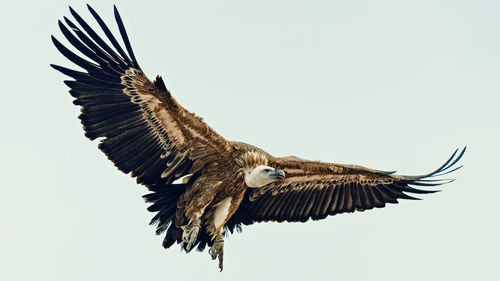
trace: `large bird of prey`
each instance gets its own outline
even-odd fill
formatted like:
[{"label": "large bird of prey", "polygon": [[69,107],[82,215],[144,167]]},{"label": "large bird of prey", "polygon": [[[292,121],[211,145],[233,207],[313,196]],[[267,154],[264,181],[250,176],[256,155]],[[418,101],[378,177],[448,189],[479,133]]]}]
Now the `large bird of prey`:
[{"label": "large bird of prey", "polygon": [[407,194],[424,194],[436,191],[415,188],[434,186],[450,182],[436,177],[452,172],[459,168],[453,168],[466,150],[456,151],[443,165],[433,172],[418,176],[404,176],[354,165],[347,165],[305,160],[295,157],[274,157],[261,149],[245,143],[226,140],[198,117],[181,106],[169,92],[159,75],[153,82],[145,76],[135,57],[120,15],[115,6],[114,13],[125,48],[124,50],[113,34],[93,8],[88,8],[107,38],[108,42],[101,38],[70,6],[70,11],[79,26],[66,17],[58,25],[70,44],[84,56],[79,56],[67,48],[52,36],[53,43],[64,56],[84,71],[78,71],[56,65],[52,67],[73,79],[64,81],[75,99],[73,104],[81,106],[80,118],[87,137],[92,140],[100,138],[99,148],[123,173],[129,173],[152,192],[143,197],[151,204],[147,210],[157,213],[150,222],[157,226],[156,234],[166,233],[162,246],[168,248],[178,242],[187,253],[196,248],[201,252],[208,245],[212,259],[218,258],[221,271],[223,267],[224,233],[241,230],[241,226],[266,221],[291,222],[323,219],[330,215],[383,207],[388,203],[397,203],[399,199],[417,199]]}]

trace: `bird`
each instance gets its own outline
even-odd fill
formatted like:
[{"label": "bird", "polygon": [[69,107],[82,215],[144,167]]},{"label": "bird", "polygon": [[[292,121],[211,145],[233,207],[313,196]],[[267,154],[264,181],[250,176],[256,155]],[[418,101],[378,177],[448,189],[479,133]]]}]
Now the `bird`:
[{"label": "bird", "polygon": [[66,40],[82,55],[77,55],[53,36],[52,41],[59,52],[83,71],[52,64],[54,69],[71,78],[64,81],[74,99],[73,103],[81,108],[80,119],[87,138],[99,141],[98,147],[114,164],[118,169],[134,178],[149,190],[143,199],[150,204],[147,210],[155,214],[149,223],[155,226],[157,235],[164,234],[163,247],[168,248],[177,243],[187,254],[195,248],[202,252],[208,245],[211,258],[218,261],[219,270],[223,270],[224,236],[235,231],[240,232],[243,226],[261,222],[303,222],[322,219],[333,215],[384,207],[390,203],[398,203],[398,199],[419,199],[410,195],[434,193],[438,190],[426,189],[454,181],[440,177],[463,167],[456,165],[467,149],[456,149],[449,159],[437,169],[427,174],[415,176],[398,175],[393,171],[381,171],[360,166],[307,160],[294,156],[276,157],[253,145],[225,139],[199,117],[178,103],[166,86],[161,76],[151,80],[144,74],[134,54],[124,24],[115,5],[114,15],[122,41],[121,45],[106,24],[91,6],[86,6],[104,34],[102,38],[72,7],[68,8],[75,21],[65,17],[57,23]]}]

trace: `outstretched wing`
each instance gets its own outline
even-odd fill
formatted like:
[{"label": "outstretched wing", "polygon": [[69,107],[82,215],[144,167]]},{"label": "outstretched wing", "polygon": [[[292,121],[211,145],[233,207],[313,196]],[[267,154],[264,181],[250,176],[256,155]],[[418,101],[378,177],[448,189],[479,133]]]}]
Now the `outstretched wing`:
[{"label": "outstretched wing", "polygon": [[64,56],[85,70],[82,72],[55,65],[50,66],[75,80],[63,81],[71,88],[70,93],[75,99],[74,104],[82,106],[80,118],[87,136],[91,140],[102,137],[99,147],[118,168],[125,173],[132,172],[132,176],[137,178],[137,182],[150,186],[168,184],[189,173],[195,173],[222,154],[228,153],[229,143],[199,118],[182,107],[172,96],[165,86],[163,80],[158,76],[155,81],[149,80],[142,71],[135,57],[122,21],[115,6],[114,10],[115,16],[126,50],[125,52],[104,22],[92,8],[88,6],[91,13],[113,47],[107,44],[70,6],[70,11],[81,28],[65,17],[65,24],[59,20],[59,27],[66,38],[84,57],[76,55],[52,36],[53,43]]},{"label": "outstretched wing", "polygon": [[461,167],[452,168],[461,158],[465,151],[465,147],[461,152],[455,151],[446,163],[432,173],[418,176],[404,176],[394,175],[390,172],[372,170],[358,166],[342,165],[307,161],[296,158],[274,158],[274,165],[290,172],[284,180],[273,183],[263,188],[255,189],[248,189],[244,199],[239,208],[227,226],[231,231],[240,224],[250,224],[254,222],[269,221],[306,221],[310,218],[316,220],[340,213],[359,211],[383,207],[388,203],[398,203],[398,199],[417,199],[406,193],[423,194],[432,193],[437,191],[420,189],[415,187],[437,186],[453,180],[435,179],[437,177],[453,172]]}]

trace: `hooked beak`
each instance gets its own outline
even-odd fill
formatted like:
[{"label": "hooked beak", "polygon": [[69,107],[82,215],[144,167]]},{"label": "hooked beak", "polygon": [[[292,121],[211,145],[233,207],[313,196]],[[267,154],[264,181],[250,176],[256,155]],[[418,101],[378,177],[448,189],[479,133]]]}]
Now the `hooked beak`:
[{"label": "hooked beak", "polygon": [[277,179],[283,179],[285,178],[285,174],[284,171],[277,169],[275,169],[274,176]]}]

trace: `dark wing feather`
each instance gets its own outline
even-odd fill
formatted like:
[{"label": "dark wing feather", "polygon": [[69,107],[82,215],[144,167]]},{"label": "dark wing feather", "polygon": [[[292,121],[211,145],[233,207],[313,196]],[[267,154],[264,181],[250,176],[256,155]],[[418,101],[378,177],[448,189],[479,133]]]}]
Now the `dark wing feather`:
[{"label": "dark wing feather", "polygon": [[80,27],[67,18],[58,22],[61,31],[71,45],[84,56],[79,56],[65,46],[52,36],[52,40],[57,49],[73,63],[85,70],[78,71],[56,65],[52,67],[75,80],[64,81],[71,88],[70,93],[75,99],[74,104],[82,106],[81,120],[85,130],[85,135],[92,140],[102,138],[99,147],[119,169],[126,173],[132,173],[139,183],[143,183],[151,189],[155,189],[159,186],[168,186],[175,180],[189,173],[195,173],[215,159],[217,155],[225,155],[228,151],[227,141],[219,135],[199,118],[185,109],[173,98],[160,77],[151,82],[143,73],[134,54],[122,20],[115,6],[114,8],[115,18],[126,50],[124,50],[109,28],[91,6],[87,6],[90,12],[104,33],[110,45],[94,31],[84,19],[70,7],[70,12]]},{"label": "dark wing feather", "polygon": [[[304,167],[299,174],[298,167],[294,167],[295,175],[260,189],[248,189],[238,210],[226,225],[230,228],[234,228],[234,225],[250,224],[250,217],[252,222],[271,221],[306,221],[311,218],[315,220],[322,219],[328,216],[348,212],[361,211],[383,207],[388,203],[398,203],[398,199],[418,199],[408,194],[424,194],[436,192],[435,190],[429,190],[414,188],[420,186],[435,186],[451,182],[451,180],[433,178],[446,174],[457,169],[451,169],[462,157],[465,151],[465,147],[460,153],[455,152],[446,163],[432,173],[419,176],[406,176],[392,175],[392,173],[370,170],[365,168],[353,166],[345,166],[340,173],[333,173],[332,170],[341,171],[325,167]],[[308,166],[313,162],[307,162]],[[311,171],[316,171],[314,175]],[[334,164],[338,167],[342,166]]]}]

